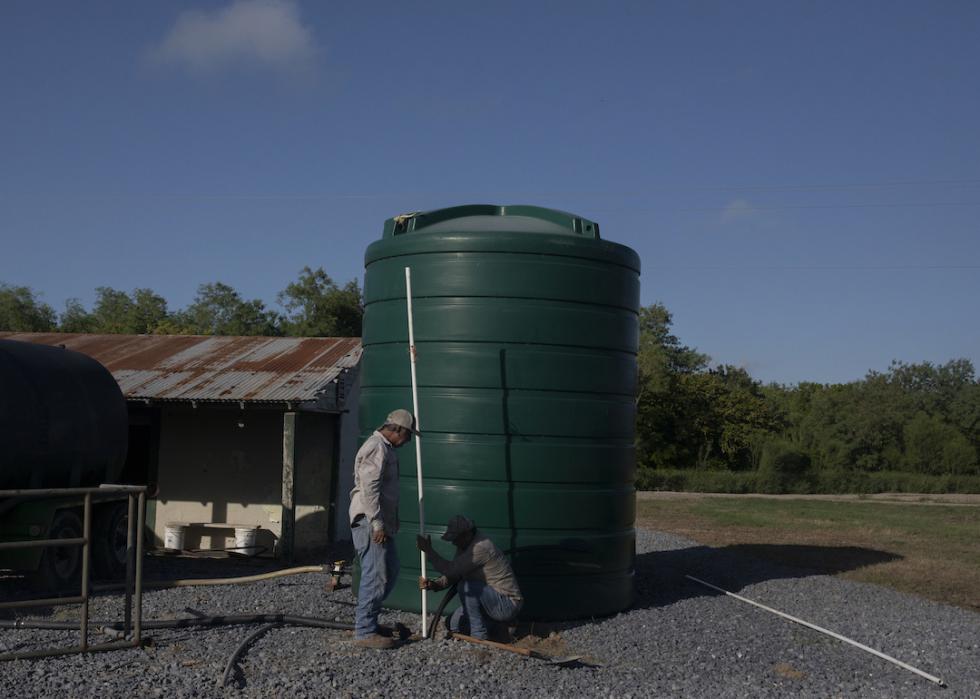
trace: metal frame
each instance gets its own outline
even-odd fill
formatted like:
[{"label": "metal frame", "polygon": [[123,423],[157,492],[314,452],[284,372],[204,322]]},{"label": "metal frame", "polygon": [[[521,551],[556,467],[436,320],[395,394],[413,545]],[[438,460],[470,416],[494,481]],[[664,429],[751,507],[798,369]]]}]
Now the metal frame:
[{"label": "metal frame", "polygon": [[[145,524],[147,486],[103,485],[96,488],[28,489],[0,491],[0,498],[19,498],[23,500],[83,496],[83,536],[79,538],[40,539],[0,542],[0,550],[73,546],[82,545],[81,595],[77,596],[51,598],[0,603],[0,609],[45,606],[61,606],[80,603],[82,607],[80,625],[81,637],[79,646],[14,653],[0,654],[0,661],[44,657],[138,647],[142,644],[142,586],[143,532]],[[125,496],[128,502],[124,635],[132,635],[130,640],[90,645],[88,641],[90,581],[92,494],[100,495],[99,501],[118,500]],[[132,615],[135,595],[135,619]],[[106,495],[118,497],[100,497]]]}]

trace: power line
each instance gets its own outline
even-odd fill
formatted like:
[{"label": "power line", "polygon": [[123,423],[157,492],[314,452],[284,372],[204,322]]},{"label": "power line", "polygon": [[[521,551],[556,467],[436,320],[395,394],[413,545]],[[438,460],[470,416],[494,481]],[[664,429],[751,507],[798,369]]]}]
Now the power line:
[{"label": "power line", "polygon": [[[187,193],[74,194],[52,193],[0,193],[1,198],[18,198],[135,199],[261,200],[373,200],[401,198],[488,196],[551,197],[591,197],[644,198],[655,192],[683,192],[692,191],[715,192],[741,191],[748,192],[817,191],[849,191],[882,188],[946,185],[979,185],[980,179],[924,179],[869,182],[791,184],[781,185],[664,185],[647,187],[641,190],[617,192],[593,190],[511,191],[489,188],[479,191],[336,192],[230,193],[226,194],[204,193],[197,194]],[[960,205],[975,206],[979,203],[952,202],[918,204],[925,206]]]},{"label": "power line", "polygon": [[643,265],[644,271],[655,270],[681,270],[688,271],[692,270],[715,271],[788,271],[921,271],[980,270],[980,265],[648,265]]},{"label": "power line", "polygon": [[672,211],[685,212],[729,212],[735,215],[764,211],[800,209],[829,209],[852,208],[910,208],[933,207],[973,207],[980,206],[980,202],[896,202],[894,203],[864,203],[842,204],[812,204],[790,205],[757,206],[753,205],[716,207],[692,207],[675,209]]},{"label": "power line", "polygon": [[[929,208],[963,208],[980,207],[980,202],[968,201],[936,201],[932,202],[889,202],[822,204],[754,205],[736,206],[730,204],[725,206],[629,209],[625,211],[630,214],[707,212],[712,213],[729,213],[735,216],[768,211],[791,210],[876,209]],[[75,196],[61,197],[85,201],[115,199],[187,201],[320,201],[342,199],[369,199],[368,195],[361,196],[323,195],[145,195],[120,196]],[[592,207],[591,211],[603,211],[609,209]],[[10,195],[0,195],[0,198],[10,198]],[[530,197],[542,195],[523,195]]]}]

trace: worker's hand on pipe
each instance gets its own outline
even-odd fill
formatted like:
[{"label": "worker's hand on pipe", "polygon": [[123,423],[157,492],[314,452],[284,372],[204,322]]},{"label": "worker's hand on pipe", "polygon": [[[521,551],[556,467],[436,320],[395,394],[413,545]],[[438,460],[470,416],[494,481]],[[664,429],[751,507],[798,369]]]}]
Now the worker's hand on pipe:
[{"label": "worker's hand on pipe", "polygon": [[373,532],[372,537],[374,543],[381,545],[385,544],[388,538],[385,533],[384,529],[380,529]]},{"label": "worker's hand on pipe", "polygon": [[434,581],[429,580],[425,577],[419,577],[419,590],[434,590],[435,588]]},{"label": "worker's hand on pipe", "polygon": [[417,546],[419,550],[429,555],[432,551],[431,537],[427,536],[417,535],[416,540]]}]

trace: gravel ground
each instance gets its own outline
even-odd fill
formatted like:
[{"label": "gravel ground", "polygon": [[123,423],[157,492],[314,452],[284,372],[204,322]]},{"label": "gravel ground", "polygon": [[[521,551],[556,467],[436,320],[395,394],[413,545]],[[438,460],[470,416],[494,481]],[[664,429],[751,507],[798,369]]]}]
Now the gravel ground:
[{"label": "gravel ground", "polygon": [[[412,642],[390,652],[352,647],[348,631],[282,627],[270,631],[247,650],[236,686],[219,687],[228,656],[256,626],[152,631],[153,645],[145,649],[0,663],[0,697],[156,696],[160,697],[371,696],[532,697],[607,696],[759,697],[763,696],[980,697],[980,615],[878,587],[781,567],[664,534],[640,530],[637,542],[637,603],[630,611],[608,618],[531,628],[535,635],[557,634],[540,645],[593,659],[603,666],[564,668],[511,654],[448,640]],[[184,588],[145,593],[145,618],[172,618],[198,615],[288,612],[349,622],[354,609],[350,589],[326,593],[327,575],[307,574],[240,586]],[[947,680],[947,689],[842,643],[685,580],[685,572],[852,638]],[[77,633],[0,629],[0,652],[74,641]],[[148,573],[159,577],[215,574],[195,561],[149,561]],[[108,595],[93,603],[93,619],[117,618],[121,613],[120,597]],[[416,615],[390,612],[382,620],[417,627]],[[16,593],[16,582],[0,582],[0,598]],[[254,572],[223,563],[223,575]],[[78,618],[59,608],[51,618]],[[197,564],[202,572],[187,571]]]}]

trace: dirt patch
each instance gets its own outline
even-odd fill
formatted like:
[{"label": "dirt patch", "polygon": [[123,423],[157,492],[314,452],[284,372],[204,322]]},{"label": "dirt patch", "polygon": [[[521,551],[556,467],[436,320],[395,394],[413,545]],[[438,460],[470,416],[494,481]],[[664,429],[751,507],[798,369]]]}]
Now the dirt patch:
[{"label": "dirt patch", "polygon": [[513,645],[517,647],[533,650],[548,656],[566,656],[570,654],[566,643],[562,637],[556,632],[551,632],[545,637],[541,637],[533,635],[526,635],[516,640]]},{"label": "dirt patch", "polygon": [[492,653],[488,650],[477,648],[469,649],[464,650],[464,653],[470,656],[478,663],[482,665],[488,664],[492,659]]},{"label": "dirt patch", "polygon": [[807,674],[786,663],[779,663],[772,667],[775,674],[788,679],[801,680],[805,678]]}]

